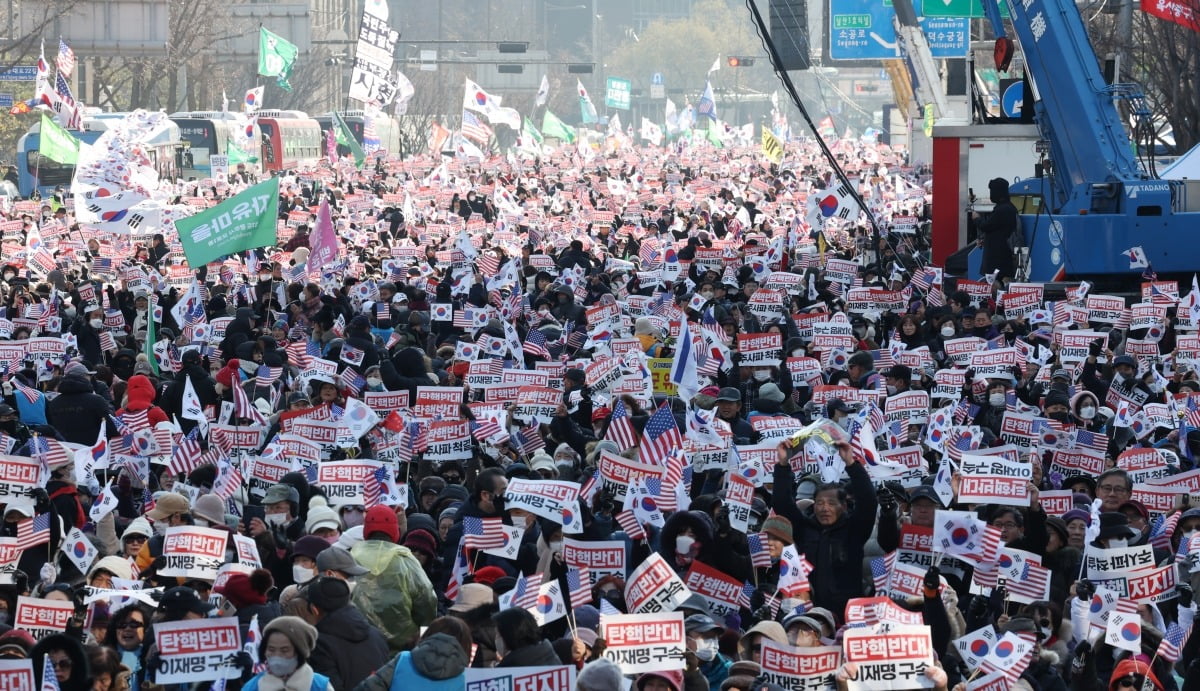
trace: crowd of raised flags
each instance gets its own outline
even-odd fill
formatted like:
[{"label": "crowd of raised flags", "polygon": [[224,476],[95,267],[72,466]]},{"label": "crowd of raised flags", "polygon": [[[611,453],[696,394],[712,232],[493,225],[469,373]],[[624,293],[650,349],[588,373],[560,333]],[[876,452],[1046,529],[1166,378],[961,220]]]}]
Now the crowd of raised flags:
[{"label": "crowd of raised flags", "polygon": [[[813,141],[791,138],[778,118],[772,131],[709,140],[642,128],[643,144],[613,126],[599,138],[545,113],[542,129],[468,81],[460,143],[443,157],[445,128],[431,132],[431,151],[401,159],[375,149],[264,180],[161,181],[136,153],[163,118],[138,112],[79,150],[74,195],[42,202],[6,200],[0,360],[3,373],[0,576],[12,623],[25,614],[50,620],[31,677],[57,649],[84,660],[134,607],[167,635],[179,602],[199,611],[210,591],[221,609],[194,631],[215,637],[231,616],[248,638],[251,610],[269,636],[269,602],[314,621],[318,649],[337,635],[320,627],[332,590],[366,566],[347,600],[391,650],[422,654],[421,626],[445,635],[439,613],[471,624],[462,683],[499,683],[513,666],[578,689],[619,688],[623,676],[676,688],[981,688],[1175,688],[1192,677],[1193,572],[1200,571],[1200,513],[1185,498],[1200,492],[1199,288],[1156,278],[1137,247],[1126,252],[1142,279],[1133,298],[1099,294],[1086,282],[1057,286],[951,275],[928,262],[926,175],[872,137],[838,139],[832,146],[884,233],[875,238],[847,188],[833,180]],[[497,123],[538,139],[503,154],[484,153]],[[254,658],[237,671],[169,680],[239,685],[264,672]],[[145,648],[123,658],[135,686],[156,683]],[[529,619],[545,640],[519,640],[499,608]],[[313,658],[313,672],[354,688],[343,680],[329,656]],[[73,618],[54,618],[56,591],[74,596]],[[357,668],[401,675],[380,655]],[[710,93],[691,116],[716,118]],[[580,83],[581,111],[596,110]],[[59,673],[65,691],[81,680]]]}]

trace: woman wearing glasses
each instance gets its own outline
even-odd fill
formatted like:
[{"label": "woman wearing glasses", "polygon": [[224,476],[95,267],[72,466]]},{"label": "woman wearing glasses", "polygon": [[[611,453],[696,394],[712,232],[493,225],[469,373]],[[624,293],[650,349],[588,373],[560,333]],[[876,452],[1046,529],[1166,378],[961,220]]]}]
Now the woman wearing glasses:
[{"label": "woman wearing glasses", "polygon": [[130,670],[129,691],[138,691],[145,659],[145,638],[150,617],[148,610],[138,605],[123,608],[114,614],[103,644],[117,651],[120,656],[122,665]]},{"label": "woman wearing glasses", "polygon": [[38,687],[42,687],[42,677],[47,658],[53,667],[59,688],[63,691],[92,691],[92,681],[87,657],[80,642],[67,634],[50,634],[40,641],[32,648],[30,656],[33,662],[35,681]]}]

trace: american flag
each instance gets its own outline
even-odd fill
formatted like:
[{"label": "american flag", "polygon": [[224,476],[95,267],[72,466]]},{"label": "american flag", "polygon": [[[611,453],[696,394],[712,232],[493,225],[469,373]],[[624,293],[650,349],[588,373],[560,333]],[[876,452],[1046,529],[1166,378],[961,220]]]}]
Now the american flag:
[{"label": "american flag", "polygon": [[1184,417],[1188,426],[1194,428],[1200,428],[1200,407],[1194,399],[1189,396],[1186,401],[1186,404]]},{"label": "american flag", "polygon": [[599,470],[595,470],[583,484],[580,493],[580,499],[585,502],[590,504],[601,487],[600,475]]},{"label": "american flag", "polygon": [[256,381],[255,386],[264,388],[270,386],[280,379],[283,373],[283,367],[270,367],[263,365],[258,368],[256,375]]},{"label": "american flag", "polygon": [[233,400],[235,409],[234,414],[239,418],[249,419],[260,425],[266,425],[267,421],[262,414],[255,406],[251,404],[249,397],[242,386],[239,384],[232,387]]},{"label": "american flag", "polygon": [[667,458],[666,471],[661,481],[657,478],[646,478],[647,487],[656,487],[652,491],[656,493],[659,507],[663,512],[673,512],[679,509],[676,489],[683,481],[686,467],[690,467],[687,456],[682,450],[677,448],[670,453]]},{"label": "american flag", "polygon": [[27,550],[37,546],[50,543],[50,535],[51,513],[43,513],[19,522],[17,528],[17,550]]},{"label": "american flag", "polygon": [[156,502],[152,493],[149,488],[143,488],[142,499],[142,512],[143,514],[154,509],[156,505]]},{"label": "american flag", "polygon": [[295,341],[285,346],[289,361],[302,370],[307,368],[310,363],[312,358],[319,358],[321,354],[320,344],[312,341]]},{"label": "american flag", "polygon": [[348,390],[353,398],[360,395],[365,384],[365,379],[353,367],[348,367],[342,371],[339,377],[339,385],[344,389]]},{"label": "american flag", "polygon": [[896,560],[896,552],[893,551],[884,556],[873,558],[870,562],[870,567],[876,595],[884,593],[887,589],[887,584]]},{"label": "american flag", "polygon": [[1108,446],[1108,438],[1106,434],[1094,432],[1082,429],[1076,429],[1074,444],[1075,448],[1084,448],[1098,451],[1102,453],[1106,451]]},{"label": "american flag", "polygon": [[551,358],[550,352],[547,346],[547,340],[544,333],[538,329],[530,329],[527,333],[526,338],[522,346],[522,350],[526,354],[547,359]]},{"label": "american flag", "polygon": [[446,598],[452,602],[456,599],[460,588],[467,573],[470,573],[470,563],[466,556],[465,550],[461,542],[456,551],[456,557],[447,586],[445,594]]},{"label": "american flag", "polygon": [[1050,580],[1051,570],[1029,561],[1026,561],[1020,578],[1007,581],[1006,586],[1010,593],[1017,594],[1032,600],[1044,600],[1047,596],[1047,589]]},{"label": "american flag", "polygon": [[[1152,527],[1150,541],[1155,549],[1170,550],[1170,539],[1179,520],[1180,512],[1174,512],[1168,517],[1160,516],[1155,522]],[[1181,548],[1184,546],[1181,542]]]},{"label": "american flag", "polygon": [[381,466],[368,474],[364,481],[364,507],[369,508],[379,505],[385,492],[385,488],[388,479],[387,466]]},{"label": "american flag", "polygon": [[533,424],[528,427],[520,428],[512,438],[520,448],[520,453],[524,455],[531,455],[537,451],[545,448],[545,442],[536,424]]},{"label": "american flag", "polygon": [[493,444],[501,444],[510,439],[509,435],[504,431],[499,422],[498,418],[492,417],[485,417],[480,421],[472,423],[471,433],[474,438],[480,442],[491,440]]},{"label": "american flag", "polygon": [[76,64],[76,58],[73,51],[60,36],[59,47],[59,52],[56,61],[57,70],[60,75],[70,79]]},{"label": "american flag", "polygon": [[634,513],[628,509],[617,514],[615,518],[629,538],[633,540],[640,540],[646,538],[646,533]]},{"label": "american flag", "polygon": [[461,131],[463,136],[476,141],[482,144],[486,144],[492,135],[492,129],[485,124],[471,111],[463,110]]},{"label": "american flag", "polygon": [[980,559],[982,563],[988,564],[996,562],[998,560],[1002,539],[1001,534],[1001,530],[995,526],[987,525],[984,529],[982,540],[982,550]]},{"label": "american flag", "polygon": [[638,463],[658,465],[674,449],[682,447],[683,441],[674,417],[668,404],[664,402],[647,422],[642,441],[638,451]]},{"label": "american flag", "polygon": [[753,566],[759,568],[769,568],[771,565],[771,558],[766,546],[767,544],[767,537],[766,533],[759,532],[747,534],[747,540],[749,548],[749,552]]},{"label": "american flag", "polygon": [[645,266],[655,263],[659,257],[658,249],[659,245],[657,238],[645,238],[642,242],[639,249],[639,258]]},{"label": "american flag", "polygon": [[536,605],[538,596],[538,592],[543,580],[543,574],[537,573],[531,576],[519,575],[516,585],[510,595],[509,607],[514,607],[527,609]]},{"label": "american flag", "polygon": [[41,395],[39,391],[23,384],[19,378],[12,378],[12,382],[17,392],[31,404],[35,404]]},{"label": "american flag", "polygon": [[753,583],[746,581],[748,582],[744,582],[743,588],[739,592],[737,604],[741,607],[749,609],[752,596],[756,589]]},{"label": "american flag", "polygon": [[937,307],[944,306],[946,299],[943,290],[939,287],[935,286],[928,294],[926,298],[929,305]]},{"label": "american flag", "polygon": [[1180,658],[1182,649],[1190,636],[1192,627],[1190,623],[1186,629],[1182,627],[1176,622],[1171,622],[1167,627],[1157,652],[1157,656],[1175,664]]},{"label": "american flag", "polygon": [[502,518],[484,518],[465,516],[462,520],[464,547],[480,549],[496,549],[503,548],[506,543],[506,535],[503,530]]},{"label": "american flag", "polygon": [[980,409],[978,405],[972,404],[968,398],[962,398],[953,411],[954,415],[954,424],[959,425],[966,424],[968,419],[973,420],[978,413]]},{"label": "american flag", "polygon": [[56,74],[55,89],[61,101],[62,114],[64,118],[63,126],[67,129],[80,130],[82,126],[82,110],[75,100],[68,84],[63,74],[60,72]]},{"label": "american flag", "polygon": [[591,590],[592,586],[588,567],[582,565],[577,568],[568,569],[566,576],[567,588],[572,609],[591,603],[593,598]]},{"label": "american flag", "polygon": [[203,462],[203,452],[198,440],[199,428],[198,425],[182,438],[173,453],[168,466],[168,473],[172,475],[183,473],[187,474],[199,467]]},{"label": "american flag", "polygon": [[618,448],[625,449],[636,447],[638,443],[638,434],[632,423],[626,407],[622,399],[618,399],[613,406],[608,428],[605,433],[605,439],[612,441],[617,444]]},{"label": "american flag", "polygon": [[498,270],[500,265],[499,259],[493,255],[487,252],[479,253],[477,260],[477,265],[482,275],[486,277],[494,276]]}]

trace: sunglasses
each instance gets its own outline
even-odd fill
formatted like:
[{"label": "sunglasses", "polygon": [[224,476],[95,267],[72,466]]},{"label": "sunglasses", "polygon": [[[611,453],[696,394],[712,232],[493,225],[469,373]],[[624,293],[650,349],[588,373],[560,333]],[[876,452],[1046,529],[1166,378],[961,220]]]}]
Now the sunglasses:
[{"label": "sunglasses", "polygon": [[57,669],[64,669],[64,670],[72,668],[72,661],[68,658],[63,658],[56,661],[52,661],[53,667]]},{"label": "sunglasses", "polygon": [[1129,676],[1121,678],[1117,682],[1117,688],[1141,688],[1143,681],[1139,674],[1134,676]]},{"label": "sunglasses", "polygon": [[145,623],[141,622],[133,621],[127,621],[115,627],[115,628],[120,629],[133,630],[140,629],[145,627]]}]

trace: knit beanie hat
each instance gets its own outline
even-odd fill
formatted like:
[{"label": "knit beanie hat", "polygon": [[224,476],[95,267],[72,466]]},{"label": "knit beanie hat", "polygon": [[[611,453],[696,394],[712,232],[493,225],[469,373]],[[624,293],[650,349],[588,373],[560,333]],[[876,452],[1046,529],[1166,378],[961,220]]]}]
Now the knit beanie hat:
[{"label": "knit beanie hat", "polygon": [[363,534],[365,539],[369,539],[374,532],[381,532],[388,536],[388,540],[394,544],[400,540],[398,519],[392,509],[383,505],[377,505],[370,508],[366,513],[363,526]]},{"label": "knit beanie hat", "polygon": [[261,605],[267,603],[267,594],[274,585],[273,578],[270,572],[264,569],[256,569],[250,574],[236,573],[231,575],[221,587],[216,589],[218,593],[222,594],[238,609],[257,604]]},{"label": "knit beanie hat", "polygon": [[794,543],[793,532],[793,528],[790,520],[783,516],[775,515],[766,519],[762,527],[762,531],[773,537],[777,538],[786,545],[790,545]]},{"label": "knit beanie hat", "polygon": [[283,633],[291,642],[300,656],[307,660],[310,656],[315,645],[318,633],[316,629],[300,618],[295,616],[280,616],[271,620],[263,630],[262,642],[260,646],[260,656],[265,658],[265,650],[270,635],[275,632]]}]

